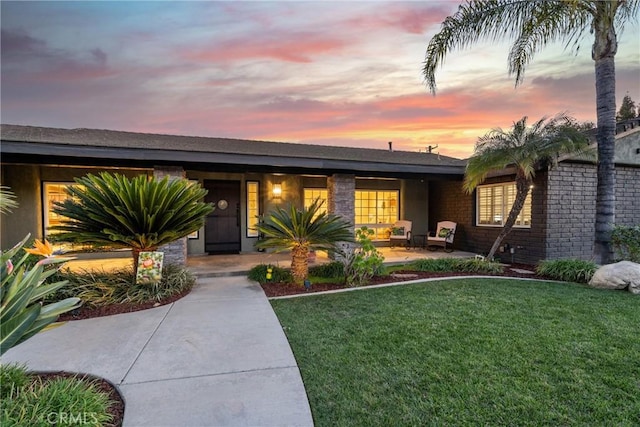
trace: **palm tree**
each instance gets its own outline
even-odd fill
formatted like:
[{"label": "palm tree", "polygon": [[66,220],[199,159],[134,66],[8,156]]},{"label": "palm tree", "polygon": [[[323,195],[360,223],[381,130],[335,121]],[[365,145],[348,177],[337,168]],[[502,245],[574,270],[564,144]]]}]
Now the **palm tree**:
[{"label": "palm tree", "polygon": [[266,236],[255,245],[259,248],[273,248],[277,251],[291,250],[292,261],[291,266],[292,274],[295,280],[300,282],[308,276],[308,255],[310,250],[338,250],[338,242],[353,242],[354,238],[350,223],[339,216],[320,211],[323,202],[317,199],[306,209],[297,209],[293,204],[286,210],[279,207],[273,213],[266,217],[264,222],[255,227]]},{"label": "palm tree", "polygon": [[587,137],[575,127],[573,119],[561,113],[550,119],[543,117],[528,128],[526,116],[514,123],[512,129],[508,131],[496,128],[477,140],[474,154],[469,160],[466,168],[463,189],[470,194],[481,184],[490,172],[501,170],[509,166],[515,167],[516,196],[504,226],[489,251],[487,258],[492,259],[497,249],[513,227],[523,207],[538,168],[544,167],[557,161],[558,157],[564,154],[578,154],[586,152],[589,142]]},{"label": "palm tree", "polygon": [[435,71],[442,63],[446,54],[455,48],[466,47],[484,37],[495,40],[510,36],[516,36],[508,56],[510,76],[515,74],[516,86],[523,81],[525,69],[536,53],[548,44],[558,41],[565,41],[567,46],[573,45],[577,53],[580,40],[587,30],[594,34],[592,57],[595,63],[598,159],[598,176],[596,208],[594,254],[597,261],[604,264],[612,261],[611,233],[615,220],[615,178],[614,157],[616,105],[615,100],[615,73],[614,58],[617,51],[617,32],[622,31],[624,24],[637,16],[640,0],[554,0],[542,1],[520,0],[478,0],[461,5],[456,13],[443,22],[441,31],[432,38],[427,48],[423,72],[426,83],[432,93],[436,92]]},{"label": "palm tree", "polygon": [[55,240],[111,246],[131,249],[136,270],[139,253],[143,251],[155,251],[158,247],[184,237],[203,226],[205,216],[213,210],[212,205],[201,201],[208,191],[184,179],[164,179],[158,180],[142,175],[130,179],[123,175],[103,172],[97,176],[92,174],[76,179],[77,185],[68,187],[66,191],[70,197],[53,208],[53,212],[63,217],[61,224],[50,228],[61,233],[55,235]]}]

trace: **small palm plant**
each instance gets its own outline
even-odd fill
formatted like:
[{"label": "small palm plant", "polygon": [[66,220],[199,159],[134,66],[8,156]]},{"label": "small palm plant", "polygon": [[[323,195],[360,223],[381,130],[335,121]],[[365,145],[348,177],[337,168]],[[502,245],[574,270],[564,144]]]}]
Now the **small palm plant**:
[{"label": "small palm plant", "polygon": [[299,282],[303,281],[308,275],[308,255],[310,250],[339,250],[338,242],[353,242],[354,238],[350,223],[339,216],[319,211],[323,203],[317,199],[306,209],[298,209],[292,205],[286,210],[279,207],[270,215],[266,217],[264,222],[258,225],[257,229],[266,237],[255,245],[259,248],[273,248],[277,251],[291,250],[292,261],[291,268],[294,279]]},{"label": "small palm plant", "polygon": [[494,129],[484,136],[478,139],[473,156],[469,160],[466,168],[463,187],[469,195],[479,186],[491,171],[498,171],[512,165],[515,169],[516,197],[503,228],[489,251],[487,259],[492,259],[500,244],[512,229],[523,207],[538,168],[557,162],[559,156],[566,154],[594,154],[588,151],[589,139],[576,127],[574,119],[563,114],[559,114],[549,119],[544,117],[527,127],[527,116],[514,123],[512,129],[505,131],[499,128]]},{"label": "small palm plant", "polygon": [[212,204],[201,202],[208,191],[185,179],[168,179],[157,180],[143,175],[130,179],[123,175],[103,172],[97,176],[92,174],[76,179],[78,186],[69,186],[66,191],[71,197],[53,207],[53,211],[63,217],[61,224],[50,228],[61,233],[55,235],[56,240],[101,245],[131,249],[136,270],[139,253],[145,251],[155,251],[158,247],[182,238],[204,226],[205,216],[213,210]]}]

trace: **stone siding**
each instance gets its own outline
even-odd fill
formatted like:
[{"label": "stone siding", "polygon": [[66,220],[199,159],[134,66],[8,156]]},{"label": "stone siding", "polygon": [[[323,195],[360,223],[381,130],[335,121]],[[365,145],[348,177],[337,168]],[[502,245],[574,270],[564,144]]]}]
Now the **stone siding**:
[{"label": "stone siding", "polygon": [[[187,238],[185,237],[168,244],[160,247],[157,251],[164,252],[164,264],[167,265],[171,264],[178,265],[186,265],[187,257]],[[182,167],[168,166],[154,166],[154,178],[158,179],[162,179],[166,176],[173,178],[186,178],[186,173]]]},{"label": "stone siding", "polygon": [[355,191],[356,185],[355,176],[350,174],[335,174],[327,178],[328,196],[328,212],[341,216],[347,220],[353,225],[355,221]]}]

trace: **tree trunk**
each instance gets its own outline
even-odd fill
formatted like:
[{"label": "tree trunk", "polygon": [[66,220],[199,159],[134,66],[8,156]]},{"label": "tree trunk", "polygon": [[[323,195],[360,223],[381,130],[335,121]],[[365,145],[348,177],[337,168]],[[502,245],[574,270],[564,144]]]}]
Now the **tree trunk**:
[{"label": "tree trunk", "polygon": [[611,242],[611,234],[615,221],[615,166],[614,162],[615,150],[616,107],[615,96],[615,66],[614,59],[617,48],[617,40],[613,25],[605,19],[594,20],[595,34],[595,41],[593,47],[592,56],[595,62],[596,90],[597,120],[597,141],[598,153],[596,206],[594,252],[595,263],[604,264],[610,263],[614,257]]},{"label": "tree trunk", "polygon": [[301,245],[293,248],[291,252],[292,256],[292,260],[291,267],[292,274],[296,282],[302,283],[303,280],[307,278],[308,272],[308,257],[309,249],[307,246]]},{"label": "tree trunk", "polygon": [[518,216],[522,210],[528,194],[531,182],[520,175],[519,171],[516,180],[516,196],[513,205],[507,218],[507,220],[492,246],[487,256],[487,259],[492,260],[502,241],[508,235],[512,229]]}]

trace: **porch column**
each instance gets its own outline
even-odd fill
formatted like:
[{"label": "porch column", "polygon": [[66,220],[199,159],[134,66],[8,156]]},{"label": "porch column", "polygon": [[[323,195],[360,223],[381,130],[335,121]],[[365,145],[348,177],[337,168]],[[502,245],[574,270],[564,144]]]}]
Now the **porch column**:
[{"label": "porch column", "polygon": [[[158,250],[164,253],[164,264],[186,265],[187,257],[187,238],[185,237],[160,247]],[[177,179],[186,178],[186,173],[181,166],[154,166],[154,179],[162,179],[166,176],[171,177],[168,179]]]},{"label": "porch column", "polygon": [[[335,174],[327,178],[328,196],[328,212],[334,214],[339,215],[351,223],[350,231],[354,232],[355,216],[355,175],[351,174]],[[349,245],[344,242],[343,246]]]}]

